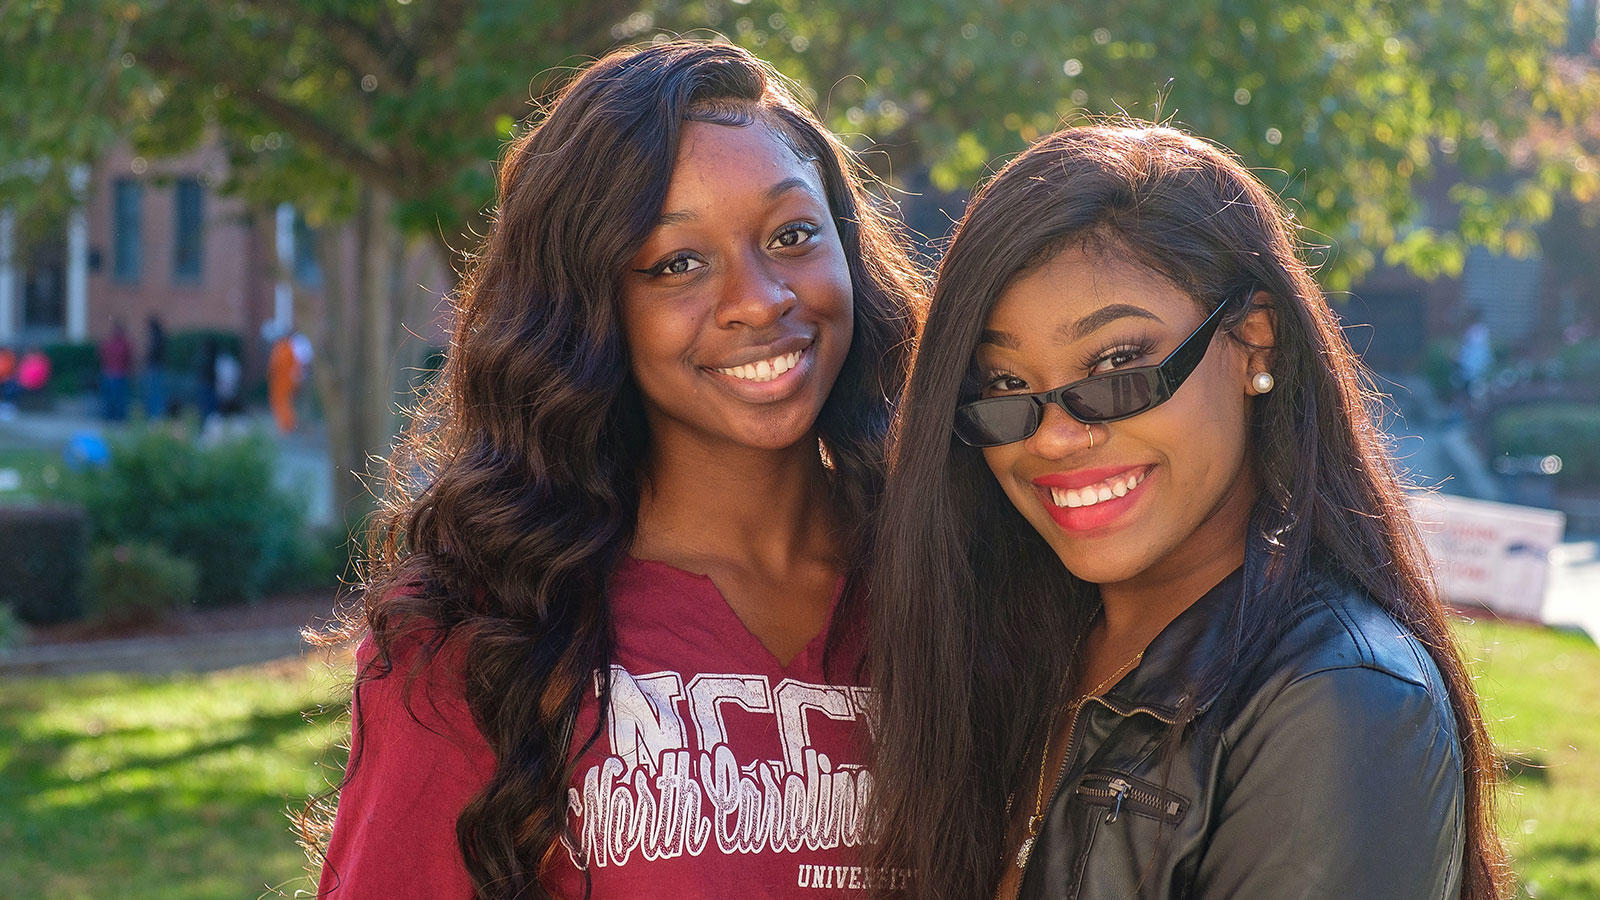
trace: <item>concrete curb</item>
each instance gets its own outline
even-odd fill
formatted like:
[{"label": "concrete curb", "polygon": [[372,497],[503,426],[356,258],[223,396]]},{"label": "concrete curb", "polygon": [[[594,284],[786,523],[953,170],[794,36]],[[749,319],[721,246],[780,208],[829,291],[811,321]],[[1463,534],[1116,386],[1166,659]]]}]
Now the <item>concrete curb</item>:
[{"label": "concrete curb", "polygon": [[310,651],[296,628],[273,627],[231,632],[105,640],[74,643],[22,647],[0,652],[0,678],[53,676],[105,672],[148,674],[199,673],[305,655]]}]

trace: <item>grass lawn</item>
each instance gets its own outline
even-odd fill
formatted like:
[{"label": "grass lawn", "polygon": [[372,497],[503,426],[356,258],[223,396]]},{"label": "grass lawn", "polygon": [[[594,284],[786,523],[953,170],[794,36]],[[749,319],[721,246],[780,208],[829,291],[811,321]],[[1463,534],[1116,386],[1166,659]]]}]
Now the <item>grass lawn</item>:
[{"label": "grass lawn", "polygon": [[[48,450],[16,448],[0,448],[0,473],[10,469],[15,475],[5,477],[4,487],[0,489],[0,504],[25,502],[48,495],[50,489],[62,477],[64,466],[60,453]],[[14,485],[10,480],[15,477]]]},{"label": "grass lawn", "polygon": [[1484,622],[1462,629],[1469,658],[1476,660],[1477,685],[1495,742],[1502,751],[1528,761],[1528,766],[1514,766],[1513,777],[1501,788],[1500,805],[1502,831],[1512,849],[1523,888],[1519,896],[1538,898],[1600,898],[1600,651],[1586,636],[1518,625]]},{"label": "grass lawn", "polygon": [[348,671],[313,658],[197,676],[149,677],[106,675],[0,681],[0,896],[11,900],[101,898],[188,900],[310,896],[303,856],[290,835],[286,810],[323,786],[323,779],[343,764],[344,751],[333,747],[348,727],[340,715],[339,684]]},{"label": "grass lawn", "polygon": [[[338,705],[348,663],[332,667],[316,660],[273,664],[207,675],[155,678],[105,675],[0,682],[0,896],[12,900],[73,900],[91,898],[186,900],[309,896],[303,857],[291,838],[285,811],[335,776],[345,754],[335,746],[348,727]],[[1521,626],[1483,623],[1462,628],[1499,746],[1540,767],[1523,767],[1502,792],[1502,821],[1529,898],[1600,898],[1600,651],[1586,637]]]}]

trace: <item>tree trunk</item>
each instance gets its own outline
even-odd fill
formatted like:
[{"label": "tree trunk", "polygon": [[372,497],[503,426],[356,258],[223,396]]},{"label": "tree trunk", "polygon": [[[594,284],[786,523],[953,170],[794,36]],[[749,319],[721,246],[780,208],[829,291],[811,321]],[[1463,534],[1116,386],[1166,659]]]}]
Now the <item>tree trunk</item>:
[{"label": "tree trunk", "polygon": [[355,523],[371,511],[382,490],[385,463],[399,425],[398,404],[407,401],[408,374],[422,361],[427,346],[413,336],[426,328],[432,313],[428,293],[408,277],[408,263],[419,242],[408,238],[392,223],[393,198],[369,188],[363,188],[352,220],[345,227],[320,229],[316,238],[316,252],[323,272],[321,316],[315,316],[312,337],[318,353],[314,376],[326,417],[333,478],[334,509],[346,522]]}]

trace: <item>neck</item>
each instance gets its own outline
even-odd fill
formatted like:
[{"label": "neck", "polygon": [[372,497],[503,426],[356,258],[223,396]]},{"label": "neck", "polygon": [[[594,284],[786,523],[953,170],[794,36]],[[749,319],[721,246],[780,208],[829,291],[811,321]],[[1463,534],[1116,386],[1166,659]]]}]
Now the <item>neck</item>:
[{"label": "neck", "polygon": [[631,553],[640,557],[695,566],[709,562],[729,562],[754,568],[782,571],[806,561],[838,559],[840,544],[835,529],[837,519],[814,435],[781,450],[708,445],[677,435],[653,446],[641,492],[639,518]]}]

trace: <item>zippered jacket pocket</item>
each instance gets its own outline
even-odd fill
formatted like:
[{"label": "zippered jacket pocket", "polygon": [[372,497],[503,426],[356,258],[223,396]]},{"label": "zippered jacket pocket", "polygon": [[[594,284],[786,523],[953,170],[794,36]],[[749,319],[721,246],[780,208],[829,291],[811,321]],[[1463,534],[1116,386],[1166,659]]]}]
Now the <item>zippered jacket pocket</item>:
[{"label": "zippered jacket pocket", "polygon": [[1087,773],[1080,779],[1074,790],[1076,799],[1085,804],[1106,809],[1105,823],[1114,823],[1122,815],[1131,814],[1160,820],[1169,824],[1176,824],[1182,820],[1189,805],[1188,799],[1149,782],[1113,771],[1097,771]]}]

